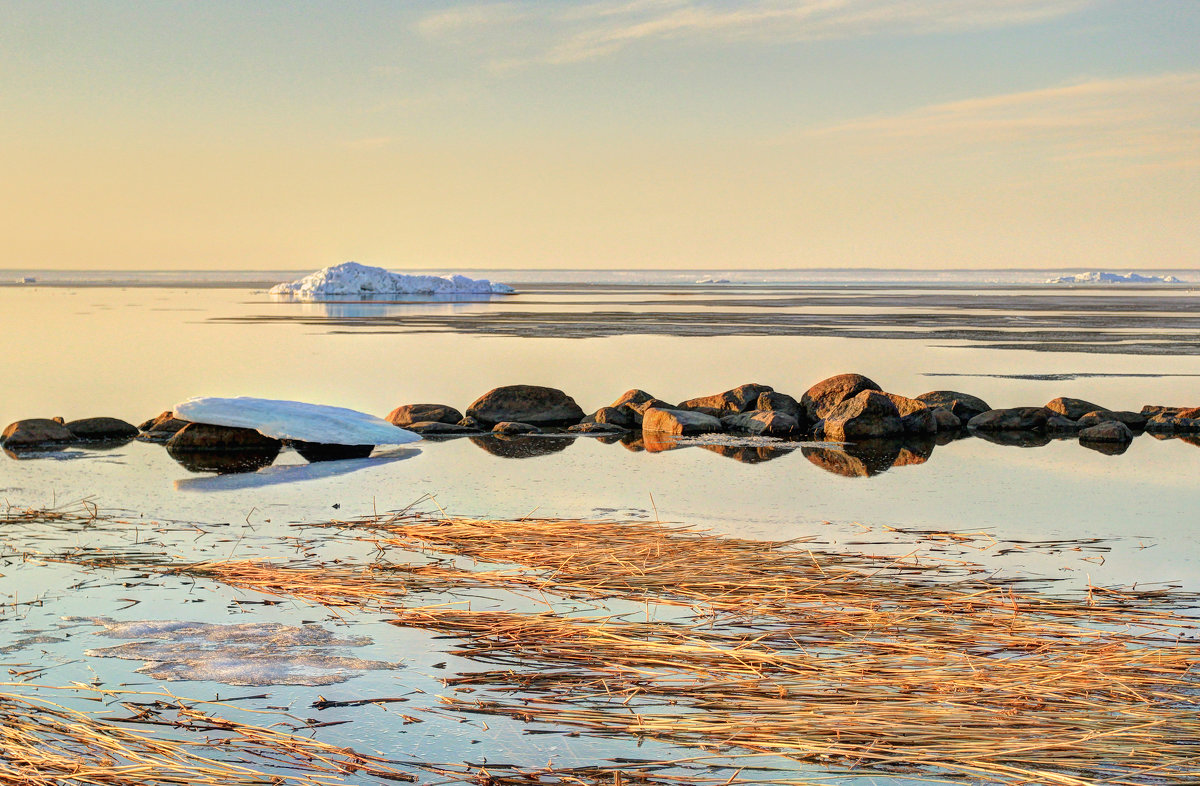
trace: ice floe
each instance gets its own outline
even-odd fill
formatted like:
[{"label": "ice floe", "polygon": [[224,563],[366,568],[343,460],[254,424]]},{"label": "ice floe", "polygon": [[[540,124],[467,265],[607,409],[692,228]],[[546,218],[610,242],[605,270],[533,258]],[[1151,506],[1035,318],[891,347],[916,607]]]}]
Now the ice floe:
[{"label": "ice floe", "polygon": [[233,685],[325,685],[343,682],[367,670],[396,669],[399,664],[338,655],[333,648],[358,647],[373,643],[366,637],[340,638],[318,625],[288,626],[277,623],[218,624],[167,620],[119,621],[103,617],[90,618],[67,618],[77,622],[88,622],[105,628],[97,634],[116,639],[134,639],[130,643],[88,650],[86,655],[148,661],[138,671],[160,680],[204,680]]},{"label": "ice floe", "polygon": [[293,401],[240,397],[196,397],[175,405],[173,411],[176,417],[193,422],[228,427],[251,428],[276,439],[338,445],[397,445],[421,440],[419,435],[396,426],[380,418],[351,409]]},{"label": "ice floe", "polygon": [[331,266],[289,283],[280,283],[269,290],[270,294],[302,300],[318,300],[334,297],[371,297],[393,295],[513,294],[514,290],[505,284],[491,282],[485,279],[473,279],[460,275],[443,276],[394,273],[383,268],[363,265],[354,261]]},{"label": "ice floe", "polygon": [[1064,276],[1048,279],[1045,283],[1054,284],[1112,283],[1183,283],[1177,277],[1169,275],[1165,276],[1145,275],[1132,272],[1124,274],[1098,271]]}]

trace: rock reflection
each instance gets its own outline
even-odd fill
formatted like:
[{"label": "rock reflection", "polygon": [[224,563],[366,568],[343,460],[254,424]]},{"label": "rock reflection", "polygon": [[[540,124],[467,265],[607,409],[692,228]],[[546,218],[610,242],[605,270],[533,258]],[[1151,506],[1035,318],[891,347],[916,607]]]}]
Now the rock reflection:
[{"label": "rock reflection", "polygon": [[518,436],[514,437],[494,436],[484,436],[480,437],[469,437],[470,441],[492,455],[505,458],[523,459],[549,455],[563,451],[575,440],[571,437],[537,436]]},{"label": "rock reflection", "polygon": [[806,445],[801,448],[803,454],[811,463],[828,472],[848,477],[873,477],[895,467],[921,464],[928,460],[936,444],[932,438],[920,439],[876,439],[847,444],[839,447]]},{"label": "rock reflection", "polygon": [[170,456],[187,470],[197,473],[214,473],[221,474],[255,472],[272,464],[280,452],[280,448],[257,450],[225,451],[201,450],[184,450],[168,447],[167,451]]},{"label": "rock reflection", "polygon": [[254,472],[228,473],[176,480],[174,486],[178,491],[212,492],[265,487],[334,477],[410,458],[419,455],[420,451],[413,448],[399,448],[367,458],[322,461],[317,463],[267,466]]},{"label": "rock reflection", "polygon": [[1042,447],[1047,445],[1053,440],[1052,436],[1042,432],[1012,430],[1008,431],[992,431],[974,430],[971,435],[997,445],[1026,448]]},{"label": "rock reflection", "polygon": [[3,449],[4,454],[14,460],[22,461],[40,459],[51,459],[60,460],[82,458],[87,458],[89,453],[107,452],[121,448],[134,441],[133,437],[109,440],[78,441],[56,446],[36,446],[25,448],[20,447]]},{"label": "rock reflection", "polygon": [[641,452],[645,450],[643,432],[639,431],[632,431],[619,437],[619,441],[621,445],[631,452]]},{"label": "rock reflection", "polygon": [[1132,443],[1126,442],[1107,442],[1080,440],[1079,444],[1083,447],[1100,453],[1106,455],[1114,456],[1124,454]]},{"label": "rock reflection", "polygon": [[761,463],[779,458],[792,452],[793,448],[786,448],[770,446],[741,446],[719,445],[700,445],[702,448],[742,463],[753,464]]}]

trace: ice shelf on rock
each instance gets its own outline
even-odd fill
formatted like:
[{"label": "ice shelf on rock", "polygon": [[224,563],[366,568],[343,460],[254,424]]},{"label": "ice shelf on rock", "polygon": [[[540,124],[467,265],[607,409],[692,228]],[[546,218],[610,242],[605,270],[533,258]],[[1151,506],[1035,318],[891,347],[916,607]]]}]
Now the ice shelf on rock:
[{"label": "ice shelf on rock", "polygon": [[1113,283],[1183,283],[1176,276],[1168,276],[1145,275],[1132,272],[1125,274],[1097,271],[1064,276],[1048,279],[1045,283],[1056,284]]},{"label": "ice shelf on rock", "polygon": [[176,417],[193,422],[226,427],[250,428],[275,439],[339,445],[394,445],[410,443],[422,439],[418,434],[398,427],[380,418],[351,409],[293,401],[240,397],[227,398],[213,397],[196,397],[175,405],[173,411]]},{"label": "ice shelf on rock", "polygon": [[355,262],[347,262],[325,268],[293,282],[279,284],[270,289],[270,294],[290,297],[301,300],[319,300],[327,298],[353,296],[364,297],[396,295],[512,294],[515,290],[504,284],[491,282],[485,279],[473,279],[460,275],[443,276],[394,273],[383,268],[363,265]]}]

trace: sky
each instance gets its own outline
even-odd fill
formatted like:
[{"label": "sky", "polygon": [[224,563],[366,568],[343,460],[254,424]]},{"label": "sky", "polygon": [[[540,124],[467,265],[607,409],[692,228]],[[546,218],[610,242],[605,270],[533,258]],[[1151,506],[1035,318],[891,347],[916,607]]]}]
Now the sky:
[{"label": "sky", "polygon": [[569,268],[1197,268],[1200,253],[1200,0],[643,0],[407,2],[0,0],[0,268],[311,270],[351,259],[392,269]]}]

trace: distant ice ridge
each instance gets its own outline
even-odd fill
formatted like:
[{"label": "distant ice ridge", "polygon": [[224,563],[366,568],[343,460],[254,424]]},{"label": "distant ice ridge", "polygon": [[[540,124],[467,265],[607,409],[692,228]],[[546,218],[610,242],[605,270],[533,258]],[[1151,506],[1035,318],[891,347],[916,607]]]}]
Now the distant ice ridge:
[{"label": "distant ice ridge", "polygon": [[1132,272],[1123,274],[1108,272],[1094,271],[1085,273],[1058,277],[1046,280],[1046,283],[1053,284],[1115,283],[1183,283],[1175,276],[1167,276],[1145,275]]},{"label": "distant ice ridge", "polygon": [[473,279],[460,275],[443,276],[394,273],[383,268],[367,266],[352,261],[328,267],[290,283],[281,283],[270,289],[270,294],[289,296],[303,300],[317,300],[338,296],[421,295],[496,294],[512,294],[515,290],[504,284],[491,282],[485,279]]}]

